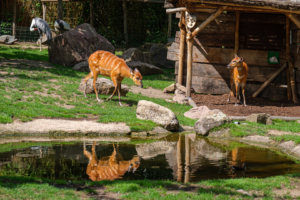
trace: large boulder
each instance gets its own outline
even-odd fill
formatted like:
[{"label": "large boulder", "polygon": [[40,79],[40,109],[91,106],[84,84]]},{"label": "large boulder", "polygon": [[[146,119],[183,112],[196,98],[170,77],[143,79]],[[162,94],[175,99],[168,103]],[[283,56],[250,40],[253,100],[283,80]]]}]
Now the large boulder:
[{"label": "large boulder", "polygon": [[163,70],[153,65],[146,63],[145,63],[138,61],[133,61],[125,63],[132,69],[137,68],[140,72],[142,75],[142,76],[146,75],[150,75],[163,74],[164,72]]},{"label": "large boulder", "polygon": [[201,106],[199,107],[195,107],[184,113],[184,116],[188,118],[195,119],[200,119],[205,116],[207,116],[205,115],[211,111],[207,106]]},{"label": "large boulder", "polygon": [[84,23],[66,32],[59,36],[54,37],[51,41],[48,49],[49,53],[49,62],[62,65],[69,67],[73,67],[76,64],[83,61],[87,61],[91,54],[98,50],[104,50],[113,53],[115,52],[115,49],[111,43],[102,36],[96,33],[95,29],[89,24]]},{"label": "large boulder", "polygon": [[[96,82],[96,86],[98,94],[107,95],[108,95],[112,94],[115,88],[115,87],[112,81],[108,79],[104,78],[97,78]],[[94,93],[93,80],[94,79],[90,79],[87,81],[86,92],[87,94],[92,93]],[[127,92],[128,94],[129,89],[127,86],[122,84],[121,87],[121,96],[126,96]],[[81,82],[79,86],[79,91],[84,92],[84,86],[82,82]]]},{"label": "large boulder", "polygon": [[268,114],[264,113],[260,113],[258,114],[253,114],[249,116],[246,117],[246,121],[252,122],[259,123],[267,125],[271,125],[272,123],[271,116]]},{"label": "large boulder", "polygon": [[167,60],[167,55],[168,49],[162,45],[155,44],[151,46],[150,52],[152,59],[153,64],[158,67],[163,68],[167,68],[171,69],[175,68],[175,61]]},{"label": "large boulder", "polygon": [[79,71],[86,72],[90,72],[89,64],[88,61],[82,61],[84,62],[77,63],[73,68],[74,70]]},{"label": "large boulder", "polygon": [[210,111],[195,123],[194,128],[196,133],[201,135],[206,136],[208,135],[210,130],[215,127],[223,125],[225,123],[229,123],[232,121],[229,117],[219,110],[217,109],[215,109]]},{"label": "large boulder", "polygon": [[174,131],[178,130],[179,126],[179,122],[177,119],[176,115],[169,109],[165,107],[159,105],[150,101],[143,100],[139,100],[137,108],[136,115],[138,119],[146,120],[150,120],[156,123],[161,125],[166,129],[170,131]]},{"label": "large boulder", "polygon": [[122,57],[125,61],[125,62],[138,61],[145,62],[143,63],[153,64],[151,58],[151,54],[148,52],[143,52],[137,48],[130,48],[123,52]]}]

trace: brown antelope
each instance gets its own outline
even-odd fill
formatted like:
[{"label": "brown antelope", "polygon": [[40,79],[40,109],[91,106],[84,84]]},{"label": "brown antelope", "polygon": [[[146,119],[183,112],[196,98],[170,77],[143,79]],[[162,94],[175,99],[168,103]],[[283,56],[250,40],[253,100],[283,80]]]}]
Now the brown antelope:
[{"label": "brown antelope", "polygon": [[113,144],[114,150],[111,156],[104,157],[99,160],[98,161],[97,156],[95,150],[95,143],[94,141],[92,148],[92,154],[86,150],[85,145],[84,143],[84,154],[89,160],[89,164],[88,164],[86,172],[89,177],[92,181],[111,180],[120,179],[125,173],[126,172],[131,172],[132,170],[133,174],[136,171],[140,164],[140,157],[135,155],[133,159],[128,161],[124,161],[123,158],[119,152],[118,147],[116,151],[116,149],[114,145]]},{"label": "brown antelope", "polygon": [[86,92],[85,94],[87,80],[92,77],[94,78],[93,82],[94,90],[96,94],[96,98],[98,102],[102,102],[98,97],[96,86],[96,81],[99,74],[110,77],[113,82],[115,86],[115,90],[112,94],[107,100],[108,101],[112,98],[117,90],[118,90],[119,101],[119,105],[122,106],[121,101],[121,83],[125,77],[132,79],[137,86],[143,87],[142,80],[142,76],[137,68],[133,71],[127,66],[125,61],[122,59],[109,52],[99,50],[90,55],[89,60],[88,58],[89,66],[91,72],[85,77],[83,81],[84,87],[84,95],[86,98]]},{"label": "brown antelope", "polygon": [[238,57],[235,53],[235,58],[227,65],[230,70],[230,77],[231,89],[229,95],[228,102],[230,101],[230,97],[233,90],[233,84],[235,84],[236,94],[236,99],[235,106],[237,106],[237,98],[239,98],[239,103],[241,103],[240,88],[242,88],[243,97],[244,101],[244,106],[246,106],[245,91],[246,82],[248,74],[248,65],[244,62],[242,57]]}]

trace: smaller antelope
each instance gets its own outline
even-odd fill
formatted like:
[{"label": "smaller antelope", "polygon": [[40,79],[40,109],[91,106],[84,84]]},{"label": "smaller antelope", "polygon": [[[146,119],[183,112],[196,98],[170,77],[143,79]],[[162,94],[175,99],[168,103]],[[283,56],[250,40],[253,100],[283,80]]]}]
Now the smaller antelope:
[{"label": "smaller antelope", "polygon": [[133,71],[129,68],[124,60],[107,51],[103,51],[99,50],[90,55],[89,60],[88,58],[89,66],[91,72],[85,77],[83,81],[84,87],[84,96],[86,97],[86,81],[92,77],[94,78],[93,82],[94,90],[96,94],[96,98],[98,102],[102,102],[98,97],[96,86],[96,81],[99,74],[110,77],[113,82],[115,86],[115,90],[112,94],[107,100],[108,102],[113,96],[118,88],[119,104],[121,106],[123,106],[121,102],[121,83],[125,77],[132,79],[137,86],[143,87],[142,80],[142,76],[137,68]]},{"label": "smaller antelope", "polygon": [[244,106],[246,106],[245,91],[246,82],[248,74],[248,65],[244,62],[242,57],[238,57],[235,53],[235,57],[227,66],[230,70],[230,77],[231,89],[229,95],[228,102],[230,101],[231,91],[233,91],[233,84],[235,84],[236,94],[236,99],[235,106],[237,106],[237,98],[239,98],[239,103],[241,103],[240,88],[242,88],[243,97],[244,101]]}]

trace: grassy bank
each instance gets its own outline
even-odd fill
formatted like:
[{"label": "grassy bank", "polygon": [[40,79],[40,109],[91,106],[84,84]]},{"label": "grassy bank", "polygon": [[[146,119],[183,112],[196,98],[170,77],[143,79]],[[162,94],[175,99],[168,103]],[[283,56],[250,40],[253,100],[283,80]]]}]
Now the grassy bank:
[{"label": "grassy bank", "polygon": [[[23,121],[29,121],[35,118],[67,118],[72,119],[97,118],[99,122],[124,122],[131,127],[132,131],[139,131],[150,130],[157,125],[150,121],[140,120],[136,118],[136,111],[138,100],[148,100],[171,109],[177,116],[180,124],[193,126],[195,121],[184,117],[183,113],[189,110],[192,107],[178,104],[169,103],[161,99],[151,98],[129,92],[126,97],[122,97],[122,102],[128,106],[120,107],[116,95],[110,102],[99,103],[96,101],[95,94],[88,94],[86,99],[78,89],[81,80],[89,73],[85,72],[80,72],[58,65],[54,65],[47,67],[36,66],[35,63],[26,62],[26,60],[48,61],[48,56],[47,49],[41,52],[37,49],[33,49],[9,48],[0,46],[0,59],[26,59],[13,64],[9,63],[1,66],[0,77],[0,123],[10,123],[15,119],[19,119]],[[166,70],[163,75],[144,76],[143,81],[144,86],[162,89],[174,82],[174,74],[173,70]],[[121,83],[129,85],[134,85],[132,80],[126,79]],[[100,95],[99,98],[105,100],[109,96]]]},{"label": "grassy bank", "polygon": [[[195,183],[184,184],[172,181],[133,180],[103,181],[98,182],[82,181],[72,182],[59,180],[53,181],[44,179],[40,179],[19,177],[0,177],[0,198],[15,199],[22,199],[26,198],[35,199],[71,199],[87,198],[92,199],[101,198],[142,199],[231,199],[251,199],[255,198],[264,199],[272,199],[276,198],[281,199],[300,199],[300,194],[294,191],[299,191],[300,174],[290,174],[290,175],[270,177],[268,178],[247,178],[225,179],[208,180]],[[242,190],[247,194],[243,194],[237,191]]]}]

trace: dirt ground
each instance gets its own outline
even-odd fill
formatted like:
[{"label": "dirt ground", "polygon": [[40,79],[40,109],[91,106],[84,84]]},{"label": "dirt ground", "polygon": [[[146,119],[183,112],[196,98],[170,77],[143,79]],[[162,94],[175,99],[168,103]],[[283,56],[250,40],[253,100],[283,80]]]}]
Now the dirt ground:
[{"label": "dirt ground", "polygon": [[224,95],[214,95],[206,94],[208,95],[200,94],[192,94],[192,98],[198,106],[202,106],[206,105],[209,109],[219,109],[227,115],[232,116],[246,116],[250,115],[254,113],[267,113],[273,116],[283,116],[296,117],[300,117],[300,104],[296,105],[291,101],[273,101],[268,99],[262,98],[258,98],[246,97],[246,102],[247,106],[246,107],[242,105],[235,106],[235,97],[231,97],[230,102],[227,102],[228,94]]}]

